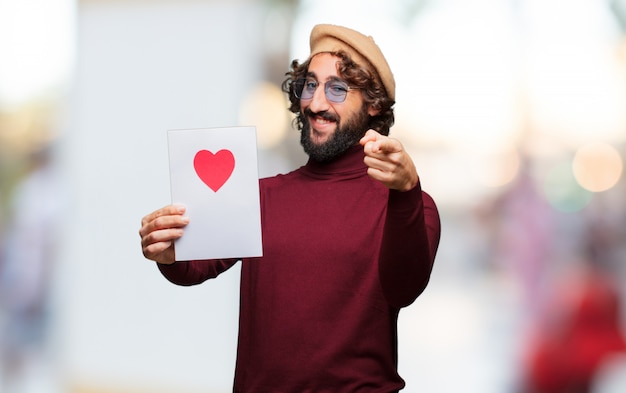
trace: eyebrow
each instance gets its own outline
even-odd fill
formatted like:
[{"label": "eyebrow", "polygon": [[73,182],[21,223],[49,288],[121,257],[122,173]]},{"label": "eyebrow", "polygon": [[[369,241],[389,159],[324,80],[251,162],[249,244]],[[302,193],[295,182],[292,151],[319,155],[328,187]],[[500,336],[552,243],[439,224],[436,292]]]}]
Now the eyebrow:
[{"label": "eyebrow", "polygon": [[[342,82],[348,84],[348,82],[338,76],[329,76],[327,79],[327,81],[335,81]],[[306,77],[311,77],[318,81],[318,79],[315,73],[311,72],[307,72],[306,75]]]}]

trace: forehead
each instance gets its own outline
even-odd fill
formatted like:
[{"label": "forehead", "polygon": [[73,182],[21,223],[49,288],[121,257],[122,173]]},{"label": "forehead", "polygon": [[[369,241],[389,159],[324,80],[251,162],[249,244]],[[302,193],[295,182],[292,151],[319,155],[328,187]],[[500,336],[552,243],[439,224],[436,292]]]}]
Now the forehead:
[{"label": "forehead", "polygon": [[308,69],[308,73],[315,76],[319,80],[323,81],[327,80],[331,78],[336,78],[339,76],[338,71],[338,63],[340,62],[340,58],[329,53],[319,53],[314,56],[310,61]]}]

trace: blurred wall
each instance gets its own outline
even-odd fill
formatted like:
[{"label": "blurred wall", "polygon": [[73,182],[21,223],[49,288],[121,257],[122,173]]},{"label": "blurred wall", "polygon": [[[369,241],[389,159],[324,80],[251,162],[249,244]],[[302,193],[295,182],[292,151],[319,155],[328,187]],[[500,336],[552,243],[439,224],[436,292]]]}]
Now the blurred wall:
[{"label": "blurred wall", "polygon": [[82,391],[97,387],[120,391],[142,390],[186,392],[190,391],[225,392],[231,390],[236,348],[238,297],[238,268],[232,269],[210,285],[189,289],[172,285],[161,276],[154,264],[143,258],[138,233],[141,217],[170,202],[166,129],[237,125],[240,102],[246,90],[259,76],[260,8],[251,2],[137,1],[126,2],[79,1],[76,72],[71,97],[68,131],[64,143],[64,167],[72,190],[72,203],[62,255],[58,300],[63,307],[58,308],[59,353],[63,356],[63,378],[67,387]]}]

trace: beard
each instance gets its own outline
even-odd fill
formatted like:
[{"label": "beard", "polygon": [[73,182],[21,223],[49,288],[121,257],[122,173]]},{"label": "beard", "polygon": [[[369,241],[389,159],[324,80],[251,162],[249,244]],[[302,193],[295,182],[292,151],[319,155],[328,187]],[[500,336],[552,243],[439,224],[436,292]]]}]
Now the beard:
[{"label": "beard", "polygon": [[[369,128],[369,116],[367,112],[367,106],[364,105],[358,113],[354,115],[352,119],[348,119],[345,124],[341,123],[339,118],[334,114],[327,111],[316,113],[307,108],[303,111],[302,120],[301,138],[300,142],[304,150],[312,160],[322,163],[332,161],[345,153],[348,149],[357,144],[365,134]],[[337,125],[334,133],[324,142],[317,144],[312,141],[311,134],[311,126],[309,121],[309,117],[314,117],[319,116],[326,120],[335,121]]]}]

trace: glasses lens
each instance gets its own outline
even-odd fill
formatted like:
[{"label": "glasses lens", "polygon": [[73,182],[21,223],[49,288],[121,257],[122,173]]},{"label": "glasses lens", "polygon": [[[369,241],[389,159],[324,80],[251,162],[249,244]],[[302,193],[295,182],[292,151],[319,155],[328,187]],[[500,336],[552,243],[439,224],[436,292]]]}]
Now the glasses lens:
[{"label": "glasses lens", "polygon": [[[324,84],[324,92],[328,101],[335,103],[342,103],[346,98],[349,88],[347,83],[342,81],[336,81],[329,81]],[[312,99],[319,84],[316,80],[308,78],[302,78],[294,81],[294,93],[296,97],[302,100],[308,100]]]},{"label": "glasses lens", "polygon": [[305,80],[303,79],[299,79],[294,82],[294,93],[297,98],[301,98],[302,94],[303,86],[304,88]]},{"label": "glasses lens", "polygon": [[316,89],[318,85],[315,80],[302,78],[297,80],[296,79],[294,92],[296,97],[302,100],[307,100],[312,99]]},{"label": "glasses lens", "polygon": [[337,103],[341,103],[346,99],[347,93],[349,89],[348,85],[344,82],[340,81],[330,81],[325,84],[325,94],[327,99],[332,102]]}]

